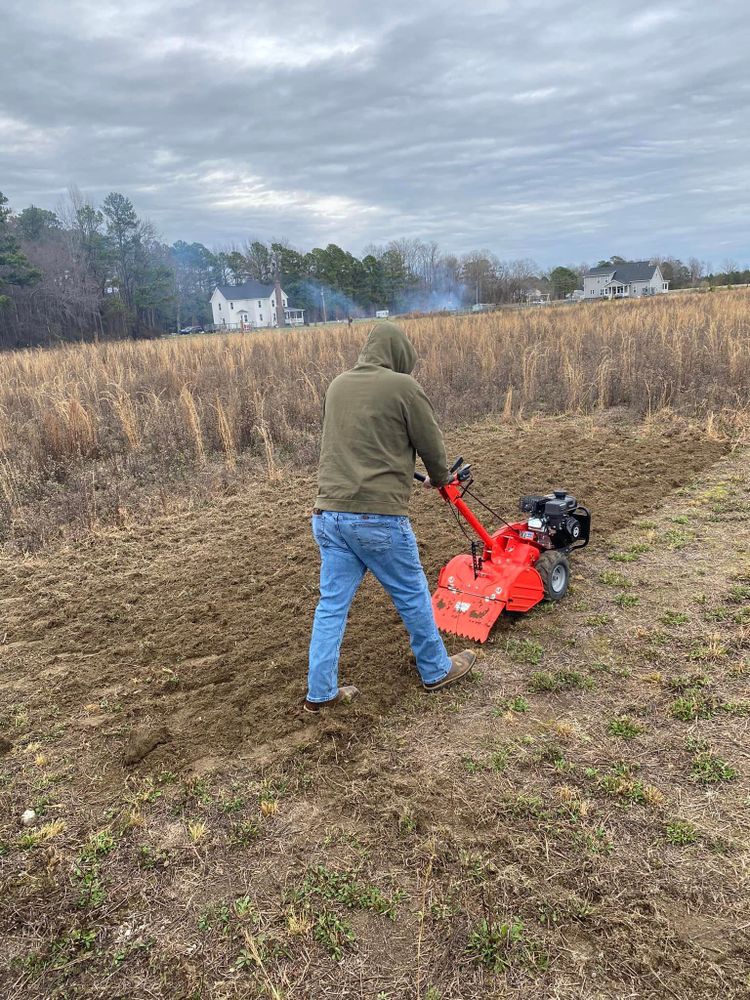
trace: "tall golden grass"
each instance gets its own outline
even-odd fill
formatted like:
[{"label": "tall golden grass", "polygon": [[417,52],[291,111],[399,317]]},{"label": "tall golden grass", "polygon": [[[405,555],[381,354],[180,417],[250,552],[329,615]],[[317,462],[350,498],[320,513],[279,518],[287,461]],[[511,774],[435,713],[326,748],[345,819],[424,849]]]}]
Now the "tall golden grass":
[{"label": "tall golden grass", "polygon": [[[148,341],[63,346],[53,350],[25,351],[0,355],[0,517],[6,538],[19,528],[19,511],[33,504],[63,503],[66,492],[85,475],[95,486],[132,478],[168,480],[198,476],[209,462],[221,461],[228,471],[249,455],[257,455],[273,478],[286,460],[314,467],[323,395],[331,378],[354,362],[368,328],[359,325]],[[416,374],[433,399],[440,418],[448,426],[494,412],[508,419],[541,411],[554,414],[585,413],[612,406],[626,406],[644,415],[672,407],[726,426],[746,426],[750,380],[750,292],[737,292],[501,312],[469,317],[436,316],[403,321],[421,357]]]}]

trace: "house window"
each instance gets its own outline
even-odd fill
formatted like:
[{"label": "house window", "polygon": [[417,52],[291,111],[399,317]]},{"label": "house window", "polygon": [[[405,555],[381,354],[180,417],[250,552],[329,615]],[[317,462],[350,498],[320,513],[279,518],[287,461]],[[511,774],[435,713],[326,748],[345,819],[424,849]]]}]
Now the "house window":
[{"label": "house window", "polygon": [[260,322],[263,322],[263,315],[261,314],[260,313],[259,318]]},{"label": "house window", "polygon": [[233,307],[233,302],[230,302],[230,309],[232,309],[233,311],[234,305]]},{"label": "house window", "polygon": [[262,307],[262,303],[261,300],[258,300],[258,308],[260,308]]},{"label": "house window", "polygon": [[219,311],[223,310],[222,309],[222,306],[220,302],[219,301],[218,306]]}]

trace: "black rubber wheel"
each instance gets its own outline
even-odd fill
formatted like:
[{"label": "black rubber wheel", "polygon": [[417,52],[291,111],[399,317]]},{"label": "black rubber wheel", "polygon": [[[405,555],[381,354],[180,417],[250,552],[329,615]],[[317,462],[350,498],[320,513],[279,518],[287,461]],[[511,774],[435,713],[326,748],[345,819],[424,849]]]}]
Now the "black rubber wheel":
[{"label": "black rubber wheel", "polygon": [[549,601],[559,601],[567,594],[570,576],[570,566],[566,555],[559,551],[551,550],[541,554],[534,566],[543,581],[545,599]]}]

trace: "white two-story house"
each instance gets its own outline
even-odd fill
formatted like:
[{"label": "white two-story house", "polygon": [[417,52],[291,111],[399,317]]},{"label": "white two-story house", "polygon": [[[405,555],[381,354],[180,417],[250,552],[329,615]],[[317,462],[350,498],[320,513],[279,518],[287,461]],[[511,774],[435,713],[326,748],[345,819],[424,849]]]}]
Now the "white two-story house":
[{"label": "white two-story house", "polygon": [[[280,325],[278,321],[275,288],[274,284],[263,284],[252,279],[240,285],[220,285],[215,288],[210,300],[212,309],[214,327],[235,330],[247,330],[265,327],[275,327]],[[304,310],[289,307],[286,293],[280,289],[283,304],[285,325],[295,326],[304,324]]]},{"label": "white two-story house", "polygon": [[606,297],[611,298],[638,297],[664,293],[669,290],[669,282],[664,279],[659,264],[652,264],[647,261],[639,261],[620,264],[614,264],[590,269],[584,276],[583,300]]}]

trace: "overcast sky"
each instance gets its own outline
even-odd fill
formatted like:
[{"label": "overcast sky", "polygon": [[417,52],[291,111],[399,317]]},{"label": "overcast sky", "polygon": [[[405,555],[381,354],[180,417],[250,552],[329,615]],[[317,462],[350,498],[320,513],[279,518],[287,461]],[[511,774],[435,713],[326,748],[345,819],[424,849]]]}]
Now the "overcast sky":
[{"label": "overcast sky", "polygon": [[166,240],[197,240],[215,248],[252,238],[284,237],[301,249],[334,241],[358,254],[366,244],[404,236],[433,239],[454,253],[485,247],[503,258],[532,257],[544,265],[595,260],[614,253],[637,258],[662,253],[744,263],[750,260],[750,10],[748,0],[572,3],[568,0],[449,3],[438,0],[338,2],[191,0],[3,0],[0,18],[0,187],[17,211],[30,203],[53,209],[71,182],[97,203],[112,189],[126,193]]}]

